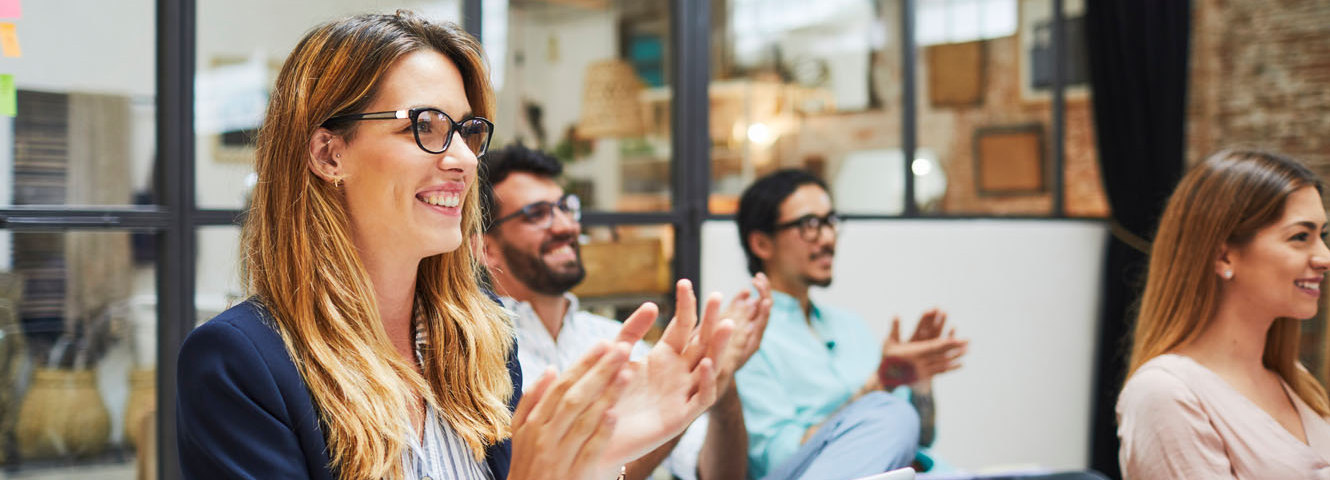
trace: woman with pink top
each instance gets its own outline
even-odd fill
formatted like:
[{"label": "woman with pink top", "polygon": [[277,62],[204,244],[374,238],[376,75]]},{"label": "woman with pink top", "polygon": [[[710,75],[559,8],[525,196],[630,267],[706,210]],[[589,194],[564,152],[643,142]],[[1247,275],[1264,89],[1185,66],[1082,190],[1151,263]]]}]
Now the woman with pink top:
[{"label": "woman with pink top", "polygon": [[1323,386],[1298,361],[1301,321],[1315,316],[1321,300],[1320,287],[1330,263],[1321,181],[1308,169],[1294,160],[1267,153],[1251,151],[1220,151],[1187,173],[1169,200],[1153,244],[1148,277],[1134,331],[1129,377],[1116,405],[1121,443],[1120,460],[1124,475],[1132,480],[1199,478],[1330,478],[1330,402]]}]

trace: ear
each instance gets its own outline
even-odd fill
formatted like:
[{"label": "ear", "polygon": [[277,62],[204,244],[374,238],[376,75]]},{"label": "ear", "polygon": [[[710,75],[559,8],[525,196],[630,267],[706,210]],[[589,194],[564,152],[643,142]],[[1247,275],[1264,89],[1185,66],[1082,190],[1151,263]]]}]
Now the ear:
[{"label": "ear", "polygon": [[502,271],[506,267],[503,263],[500,248],[497,244],[497,240],[493,234],[487,233],[483,235],[483,248],[479,259],[491,272]]},{"label": "ear", "polygon": [[344,147],[342,137],[324,128],[318,128],[311,137],[308,144],[308,166],[312,173],[324,180],[333,183],[339,183],[345,176],[340,150]]},{"label": "ear", "polygon": [[753,254],[763,261],[764,263],[769,262],[774,255],[775,246],[774,245],[774,240],[770,234],[760,231],[754,231],[749,233],[747,240],[749,247]]},{"label": "ear", "polygon": [[1230,272],[1234,270],[1234,261],[1238,256],[1238,252],[1226,243],[1221,245],[1215,258],[1215,274],[1224,279],[1225,272]]}]

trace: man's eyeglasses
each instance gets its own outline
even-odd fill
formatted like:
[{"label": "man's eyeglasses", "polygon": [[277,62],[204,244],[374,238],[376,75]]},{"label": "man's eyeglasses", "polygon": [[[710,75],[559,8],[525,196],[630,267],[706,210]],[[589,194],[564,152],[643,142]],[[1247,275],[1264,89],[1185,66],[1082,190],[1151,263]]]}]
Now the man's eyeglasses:
[{"label": "man's eyeglasses", "polygon": [[440,154],[447,150],[455,134],[460,133],[466,145],[477,158],[485,154],[494,129],[493,123],[483,117],[470,117],[457,122],[440,110],[433,108],[412,108],[414,109],[341,115],[330,118],[320,125],[325,128],[332,128],[343,122],[363,120],[409,119],[417,145],[423,150],[432,154]]},{"label": "man's eyeglasses", "polygon": [[490,223],[486,230],[490,230],[505,222],[519,217],[529,225],[544,229],[548,229],[553,223],[555,208],[567,215],[575,222],[579,222],[581,217],[581,208],[580,199],[574,194],[566,194],[556,202],[541,201],[532,203],[525,206],[513,213],[497,219]]},{"label": "man's eyeglasses", "polygon": [[808,214],[793,220],[775,225],[773,231],[779,231],[797,227],[799,230],[799,236],[804,240],[810,242],[816,241],[820,238],[823,227],[829,227],[832,233],[836,233],[841,221],[840,217],[833,212],[823,216]]}]

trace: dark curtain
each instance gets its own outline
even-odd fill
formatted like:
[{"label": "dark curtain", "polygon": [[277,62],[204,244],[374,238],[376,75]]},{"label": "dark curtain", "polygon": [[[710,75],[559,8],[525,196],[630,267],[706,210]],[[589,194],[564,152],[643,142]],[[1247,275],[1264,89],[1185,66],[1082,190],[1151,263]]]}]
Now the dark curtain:
[{"label": "dark curtain", "polygon": [[1099,330],[1091,446],[1091,467],[1113,478],[1121,478],[1117,458],[1118,446],[1114,408],[1125,374],[1132,313],[1143,285],[1146,263],[1145,240],[1151,238],[1167,198],[1182,173],[1186,145],[1185,123],[1186,113],[1191,4],[1189,0],[1099,0],[1086,2],[1086,34],[1100,166],[1112,214],[1113,237],[1107,250],[1104,301]]}]

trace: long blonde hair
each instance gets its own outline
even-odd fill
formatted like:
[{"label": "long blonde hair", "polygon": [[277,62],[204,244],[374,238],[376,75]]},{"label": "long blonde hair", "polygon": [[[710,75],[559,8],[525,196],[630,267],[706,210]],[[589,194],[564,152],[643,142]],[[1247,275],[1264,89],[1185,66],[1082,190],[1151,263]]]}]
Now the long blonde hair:
[{"label": "long blonde hair", "polygon": [[[248,287],[272,317],[317,406],[334,470],[344,479],[400,477],[411,401],[420,394],[466,442],[478,460],[484,456],[485,447],[509,437],[511,415],[506,404],[514,390],[506,365],[512,346],[512,327],[498,306],[481,291],[476,280],[482,268],[473,254],[473,242],[480,242],[481,218],[476,181],[467,189],[462,216],[462,245],[454,251],[423,259],[417,271],[415,302],[428,339],[423,376],[392,347],[382,325],[369,277],[352,243],[349,218],[338,189],[314,175],[308,167],[308,141],[322,122],[335,115],[358,112],[370,103],[388,68],[399,58],[413,51],[435,49],[459,68],[470,105],[477,115],[493,118],[494,97],[480,45],[456,25],[431,23],[407,11],[386,15],[362,15],[329,22],[307,32],[280,70],[259,138],[256,168],[259,177],[244,229]],[[354,127],[348,126],[334,132],[349,137]]]},{"label": "long blonde hair", "polygon": [[[1259,151],[1225,150],[1209,157],[1186,174],[1169,199],[1151,250],[1147,281],[1134,330],[1129,374],[1154,357],[1170,351],[1197,337],[1209,324],[1218,307],[1221,281],[1213,268],[1215,257],[1224,245],[1241,245],[1251,240],[1257,232],[1281,218],[1288,195],[1304,187],[1323,188],[1316,175],[1295,160]],[[1262,364],[1280,375],[1307,404],[1322,416],[1330,415],[1330,406],[1324,386],[1299,363],[1300,319],[1278,318],[1268,330]]]}]

